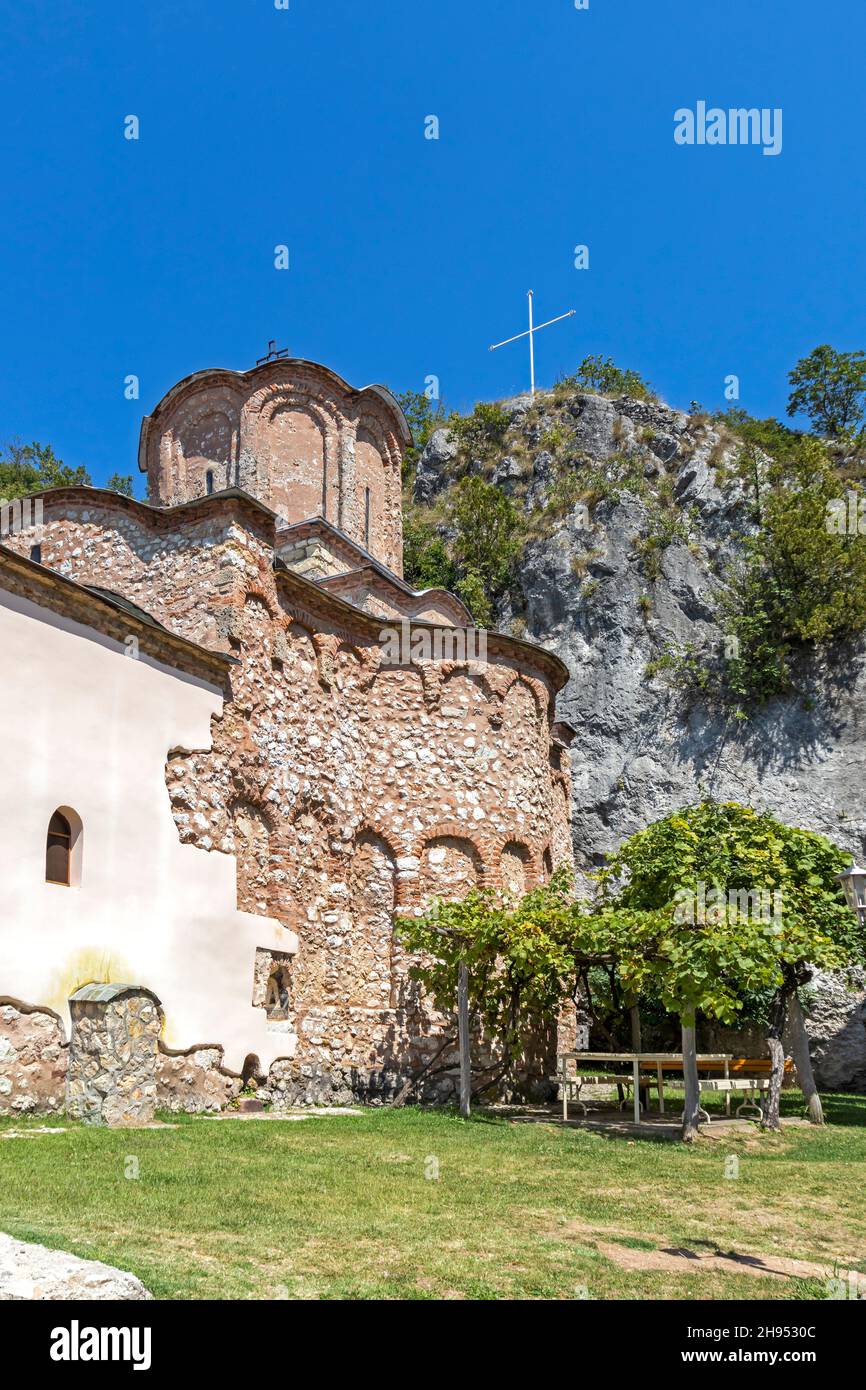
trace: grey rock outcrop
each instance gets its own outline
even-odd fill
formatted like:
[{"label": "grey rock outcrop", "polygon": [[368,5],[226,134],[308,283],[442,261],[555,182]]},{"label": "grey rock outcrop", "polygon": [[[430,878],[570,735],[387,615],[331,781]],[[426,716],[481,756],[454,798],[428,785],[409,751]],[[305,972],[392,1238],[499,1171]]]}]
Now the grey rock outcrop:
[{"label": "grey rock outcrop", "polygon": [[459,447],[457,438],[453,431],[442,427],[433,432],[418,460],[416,470],[414,492],[416,502],[422,505],[429,505],[435,497],[448,483],[447,466],[457,455]]},{"label": "grey rock outcrop", "polygon": [[866,1093],[866,972],[858,970],[835,973],[817,972],[806,994],[805,1005],[816,1079],[819,1087],[828,1090],[853,1090]]},{"label": "grey rock outcrop", "polygon": [[85,1260],[66,1252],[19,1241],[8,1235],[0,1233],[0,1301],[27,1300],[127,1300],[140,1301],[151,1300],[152,1296],[139,1279],[132,1274],[97,1261]]},{"label": "grey rock outcrop", "polygon": [[[708,793],[768,810],[787,822],[824,833],[859,856],[866,854],[866,642],[806,663],[798,673],[797,694],[771,701],[746,722],[738,721],[712,701],[691,697],[669,678],[647,674],[649,665],[671,646],[717,658],[725,639],[715,620],[718,585],[753,525],[750,502],[729,468],[737,444],[701,417],[692,417],[654,401],[616,399],[579,392],[568,398],[544,397],[533,414],[515,410],[501,453],[535,459],[522,500],[528,512],[541,506],[560,476],[592,469],[609,478],[624,455],[650,491],[663,481],[685,526],[660,549],[657,574],[649,574],[640,554],[653,525],[652,499],[639,487],[610,488],[595,502],[558,515],[525,550],[517,590],[501,606],[498,619],[504,631],[518,619],[527,637],[556,650],[572,671],[558,711],[579,730],[573,746],[574,841],[578,867],[589,873],[633,832]],[[866,1089],[865,985],[822,975],[810,993],[810,1015],[822,1084]],[[542,442],[552,429],[563,438],[555,461]]]}]

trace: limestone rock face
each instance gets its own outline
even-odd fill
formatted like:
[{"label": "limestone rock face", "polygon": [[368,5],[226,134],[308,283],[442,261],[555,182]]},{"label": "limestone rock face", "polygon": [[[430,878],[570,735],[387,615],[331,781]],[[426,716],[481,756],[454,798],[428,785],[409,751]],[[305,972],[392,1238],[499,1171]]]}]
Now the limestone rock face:
[{"label": "limestone rock face", "polygon": [[446,483],[445,466],[458,455],[458,440],[451,430],[443,428],[435,431],[431,436],[418,461],[415,482],[415,496],[418,503],[429,504]]},{"label": "limestone rock face", "polygon": [[[559,391],[538,396],[534,410],[525,396],[502,406],[512,423],[488,472],[537,523],[523,557],[516,587],[499,606],[498,623],[552,649],[569,665],[571,680],[558,699],[558,713],[578,730],[572,747],[574,848],[578,869],[589,874],[634,831],[709,793],[771,811],[784,821],[818,831],[861,856],[866,852],[866,642],[850,646],[827,662],[809,660],[797,674],[797,695],[771,701],[748,722],[738,722],[707,700],[690,697],[665,675],[649,676],[646,667],[672,645],[715,656],[722,650],[723,634],[714,621],[720,579],[753,526],[751,500],[730,470],[739,444],[711,423],[656,402]],[[809,995],[817,1059],[824,1085],[866,1088],[866,1045],[862,990],[822,975]],[[681,531],[657,552],[658,573],[648,570],[642,549],[659,519],[652,498],[662,484],[670,492]],[[427,446],[423,492],[432,496],[446,484],[437,447]],[[549,507],[556,494],[586,499],[568,509]],[[525,487],[511,464],[514,458],[529,460]],[[624,458],[636,483],[617,483],[617,470]]]},{"label": "limestone rock face", "polygon": [[817,972],[808,992],[806,1003],[807,1025],[811,1041],[816,1080],[819,1086],[827,1090],[853,1090],[866,1093],[866,972],[858,969],[845,972],[829,973]]},{"label": "limestone rock face", "polygon": [[131,1274],[100,1262],[81,1259],[69,1253],[19,1241],[8,1235],[0,1233],[0,1301],[23,1300],[129,1300],[138,1301],[151,1300],[152,1296],[138,1278]]}]

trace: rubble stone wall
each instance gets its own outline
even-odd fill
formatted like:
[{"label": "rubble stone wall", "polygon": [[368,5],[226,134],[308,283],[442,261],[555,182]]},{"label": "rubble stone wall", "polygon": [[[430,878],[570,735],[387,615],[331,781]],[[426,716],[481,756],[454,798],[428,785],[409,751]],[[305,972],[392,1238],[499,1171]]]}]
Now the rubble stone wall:
[{"label": "rubble stone wall", "polygon": [[156,1061],[162,1015],[156,997],[147,992],[126,991],[108,1002],[71,1000],[72,1028],[66,1082],[66,1110],[72,1116],[92,1124],[123,1125],[146,1124],[153,1119],[157,1102]]},{"label": "rubble stone wall", "polygon": [[[123,499],[82,499],[77,489],[46,499],[43,561],[80,582],[109,588],[138,603],[176,632],[234,656],[223,712],[211,720],[211,749],[166,749],[166,806],[182,843],[236,858],[239,910],[276,919],[299,936],[297,955],[251,954],[248,977],[237,981],[253,1008],[262,1008],[297,1089],[320,1091],[328,1074],[373,1094],[409,1076],[440,1044],[444,1024],[420,998],[394,935],[393,917],[477,886],[514,892],[544,880],[562,860],[570,862],[568,762],[552,738],[556,674],[544,657],[492,633],[486,663],[417,661],[407,667],[384,664],[378,622],[296,576],[273,570],[273,535],[266,514],[238,499],[215,499],[179,509],[168,530],[165,515]],[[218,1038],[172,1039],[200,1051]]]},{"label": "rubble stone wall", "polygon": [[68,1052],[68,1046],[61,1018],[52,1010],[33,1007],[20,1001],[8,999],[0,1000],[0,1115],[17,1115],[59,1112],[63,1111]]}]

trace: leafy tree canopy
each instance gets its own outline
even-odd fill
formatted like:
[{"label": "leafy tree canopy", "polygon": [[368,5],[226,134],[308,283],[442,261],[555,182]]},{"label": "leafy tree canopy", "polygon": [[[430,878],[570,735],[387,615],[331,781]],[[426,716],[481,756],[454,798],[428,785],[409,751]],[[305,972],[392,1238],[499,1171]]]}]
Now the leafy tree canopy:
[{"label": "leafy tree canopy", "polygon": [[851,858],[817,833],[787,826],[770,816],[733,803],[707,801],[661,820],[632,836],[609,862],[600,877],[613,950],[619,959],[622,984],[634,994],[658,990],[669,1010],[682,1014],[698,1011],[727,1023],[736,1020],[747,994],[781,984],[784,966],[805,963],[835,969],[864,955],[863,933],[846,905],[836,878]]},{"label": "leafy tree canopy", "polygon": [[824,343],[799,361],[788,376],[792,388],[787,409],[788,416],[805,413],[819,432],[832,438],[839,438],[850,434],[863,421],[866,392],[866,355],[863,351],[841,352]]},{"label": "leafy tree canopy", "polygon": [[[13,441],[0,448],[0,498],[9,501],[58,487],[92,485],[92,479],[86,467],[69,467],[56,457],[51,446],[34,442],[29,444]],[[107,484],[108,489],[133,497],[133,480],[131,475],[120,475],[115,473]]]}]

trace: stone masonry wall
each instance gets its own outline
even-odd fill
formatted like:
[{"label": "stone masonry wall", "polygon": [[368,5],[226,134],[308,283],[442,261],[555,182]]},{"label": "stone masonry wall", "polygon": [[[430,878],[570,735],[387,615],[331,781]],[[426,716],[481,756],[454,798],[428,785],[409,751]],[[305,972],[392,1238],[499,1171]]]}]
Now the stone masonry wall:
[{"label": "stone masonry wall", "polygon": [[71,999],[72,1030],[66,1081],[66,1107],[69,1114],[88,1123],[115,1125],[146,1124],[153,1119],[157,1102],[156,1061],[162,1014],[156,998],[147,992],[128,990],[109,1001]]},{"label": "stone masonry wall", "polygon": [[68,1046],[62,1022],[58,1015],[51,1010],[32,1007],[19,1001],[0,1000],[0,1115],[15,1115],[58,1112],[63,1111],[68,1052]]},{"label": "stone masonry wall", "polygon": [[[238,907],[278,918],[300,938],[296,957],[250,960],[248,979],[237,984],[286,1039],[286,1059],[280,1064],[283,1094],[352,1093],[375,1096],[391,1091],[439,1046],[444,1024],[419,997],[393,933],[393,917],[477,885],[514,892],[547,878],[558,863],[570,860],[568,760],[551,737],[557,672],[542,655],[491,634],[486,665],[424,661],[405,667],[383,665],[377,622],[291,573],[274,572],[267,518],[241,501],[214,499],[180,511],[169,530],[164,515],[122,500],[85,499],[78,490],[47,502],[43,562],[80,581],[114,590],[138,603],[175,631],[234,656],[224,713],[213,721],[211,751],[167,750],[167,801],[182,841],[238,859]],[[540,1056],[530,1068],[541,1079],[548,1065]],[[220,1039],[188,1039],[190,1047]]]}]

